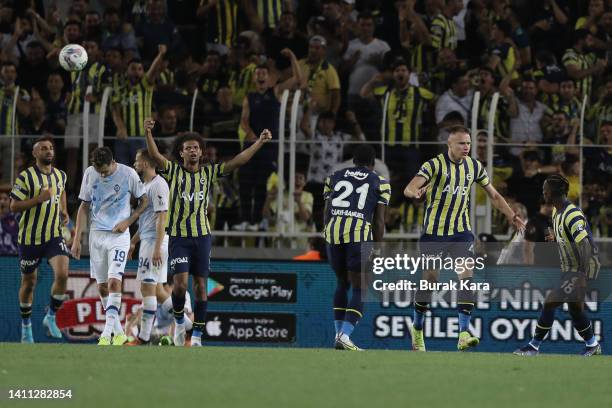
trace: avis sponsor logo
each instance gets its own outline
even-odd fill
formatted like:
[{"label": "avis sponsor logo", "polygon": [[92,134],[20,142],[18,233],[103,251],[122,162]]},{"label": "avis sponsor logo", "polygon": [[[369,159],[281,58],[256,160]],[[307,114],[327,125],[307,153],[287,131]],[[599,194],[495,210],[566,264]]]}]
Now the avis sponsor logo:
[{"label": "avis sponsor logo", "polygon": [[468,193],[468,187],[464,186],[457,186],[451,187],[450,185],[446,185],[443,190],[443,193],[449,193],[454,195],[458,194],[461,196],[466,196]]},{"label": "avis sponsor logo", "polygon": [[367,178],[368,177],[368,173],[365,173],[358,170],[354,171],[348,170],[346,170],[344,174],[344,177],[351,177],[361,181]]},{"label": "avis sponsor logo", "polygon": [[190,201],[200,201],[204,200],[206,196],[204,191],[201,191],[197,192],[188,194],[182,191],[180,195],[183,200]]}]

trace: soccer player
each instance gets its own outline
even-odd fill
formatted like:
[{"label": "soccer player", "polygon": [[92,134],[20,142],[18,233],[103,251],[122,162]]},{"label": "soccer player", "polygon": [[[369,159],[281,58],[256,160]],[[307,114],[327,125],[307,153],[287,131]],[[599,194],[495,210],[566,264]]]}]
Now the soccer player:
[{"label": "soccer player", "polygon": [[[327,244],[328,259],[337,277],[337,285],[333,301],[335,333],[335,348],[343,350],[361,350],[350,339],[352,332],[363,315],[363,304],[361,290],[361,246],[363,242],[382,241],[384,230],[384,214],[390,198],[391,190],[389,182],[374,172],[375,152],[370,145],[360,145],[355,150],[353,159],[354,167],[336,171],[326,179],[324,190],[325,205],[325,227],[324,234]],[[349,301],[347,292],[352,285],[351,300]]]},{"label": "soccer player", "polygon": [[566,302],[575,328],[585,342],[585,348],[581,355],[588,356],[602,354],[602,349],[594,334],[591,322],[586,314],[584,299],[588,281],[597,278],[600,266],[597,256],[597,249],[594,245],[591,231],[583,211],[567,199],[569,188],[569,181],[560,175],[550,175],[543,184],[543,196],[545,203],[553,205],[552,221],[553,227],[545,240],[558,242],[562,275],[558,287],[547,295],[532,340],[526,345],[514,351],[514,354],[522,356],[534,356],[538,354],[540,346],[553,325],[555,310]]},{"label": "soccer player", "polygon": [[[148,205],[145,188],[135,170],[129,167],[115,162],[110,147],[98,147],[92,153],[92,165],[86,169],[83,176],[79,198],[81,202],[77,215],[74,241],[71,250],[72,254],[76,259],[80,259],[81,251],[81,235],[88,218],[88,213],[91,213],[89,244],[91,277],[96,279],[101,299],[106,311],[106,323],[98,343],[100,345],[110,345],[112,336],[112,345],[122,345],[128,340],[120,324],[119,312],[121,307],[122,278],[130,245],[129,227],[136,221]],[[130,202],[131,196],[140,200],[138,207],[132,212]]]},{"label": "soccer player", "polygon": [[[471,137],[468,129],[462,126],[449,128],[448,151],[437,156],[424,163],[417,174],[404,189],[404,196],[419,201],[425,199],[425,211],[423,232],[418,242],[430,247],[435,246],[437,254],[441,253],[456,258],[473,257],[473,246],[474,240],[469,219],[470,192],[472,185],[476,183],[484,188],[493,205],[505,215],[516,230],[524,230],[525,223],[509,206],[505,200],[491,184],[483,164],[469,155],[471,148]],[[472,290],[459,290],[457,304],[460,331],[457,349],[465,350],[478,344],[480,339],[471,335],[468,330],[475,296]],[[424,320],[431,298],[431,291],[426,291],[416,296],[413,323],[411,334],[413,351],[426,351],[423,330]],[[473,274],[473,270],[467,270],[458,275],[464,286],[469,286]],[[430,271],[423,272],[423,278],[430,282],[436,282],[440,271]]]},{"label": "soccer player", "polygon": [[20,312],[22,320],[21,343],[34,343],[31,322],[33,294],[37,279],[37,270],[42,258],[46,258],[54,273],[54,282],[51,288],[51,295],[49,309],[43,320],[43,324],[47,329],[50,336],[54,338],[62,338],[62,334],[56,324],[55,315],[66,297],[65,293],[68,275],[69,253],[61,233],[61,226],[68,222],[65,191],[66,173],[52,166],[55,155],[54,145],[51,137],[42,137],[33,144],[33,153],[36,163],[19,174],[11,191],[10,211],[22,213],[19,219],[19,232],[18,239],[21,276],[21,285],[19,291]]},{"label": "soccer player", "polygon": [[169,260],[173,281],[172,302],[176,325],[174,336],[174,345],[183,346],[185,342],[185,330],[184,307],[189,273],[193,276],[195,298],[193,331],[191,341],[191,346],[201,346],[201,337],[204,329],[207,304],[207,280],[210,270],[210,257],[212,240],[211,230],[207,216],[208,199],[211,186],[220,176],[228,174],[248,162],[253,156],[272,136],[269,130],[263,130],[257,141],[227,162],[203,164],[204,141],[197,133],[188,133],[176,139],[174,151],[176,159],[181,158],[179,163],[167,159],[160,153],[152,135],[152,130],[156,122],[148,118],[144,123],[148,151],[154,160],[170,187],[170,204],[167,228],[169,235]]},{"label": "soccer player", "polygon": [[[138,337],[128,345],[143,345],[148,344],[157,308],[158,300],[162,303],[169,297],[163,290],[163,283],[167,281],[168,237],[165,230],[169,198],[169,189],[165,180],[160,176],[156,174],[156,163],[145,148],[137,151],[134,169],[142,176],[149,203],[139,220],[139,226],[138,230],[131,240],[129,259],[135,245],[140,241],[138,274],[137,278],[141,283],[141,288],[143,313]],[[157,297],[158,292],[162,294],[161,299]]]}]

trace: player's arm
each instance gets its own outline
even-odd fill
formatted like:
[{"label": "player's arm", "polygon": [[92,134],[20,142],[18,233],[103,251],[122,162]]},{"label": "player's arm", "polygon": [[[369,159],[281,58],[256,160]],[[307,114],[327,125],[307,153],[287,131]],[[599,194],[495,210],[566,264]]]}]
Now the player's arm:
[{"label": "player's arm", "polygon": [[386,205],[378,203],[376,208],[374,216],[373,231],[373,238],[375,242],[382,242],[384,234],[385,226],[385,219]]},{"label": "player's arm", "polygon": [[113,228],[112,232],[117,233],[122,233],[126,231],[140,216],[146,208],[149,202],[149,200],[145,193],[139,199],[139,204],[137,208],[133,211],[129,218],[120,222]]},{"label": "player's arm", "polygon": [[523,231],[525,228],[525,221],[521,219],[519,215],[514,212],[510,207],[502,195],[501,195],[490,183],[483,187],[485,191],[490,199],[494,207],[501,211],[508,219],[510,224],[514,225],[515,229],[518,231]]},{"label": "player's arm", "polygon": [[165,228],[167,215],[167,211],[161,211],[156,213],[156,238],[154,250],[152,260],[154,266],[158,267],[162,265],[161,248],[164,239],[166,234]]},{"label": "player's arm", "polygon": [[260,135],[258,140],[250,146],[241,152],[230,160],[225,162],[224,169],[224,173],[228,174],[247,163],[260,148],[266,143],[272,139],[272,134],[268,129],[264,129]]},{"label": "player's arm", "polygon": [[81,251],[81,237],[84,227],[88,221],[88,215],[90,208],[90,202],[82,201],[79,207],[77,214],[75,230],[75,235],[72,246],[71,251],[72,254],[75,259],[80,259]]},{"label": "player's arm", "polygon": [[256,140],[256,136],[254,132],[251,128],[249,124],[250,112],[250,108],[248,98],[244,98],[243,102],[240,122],[240,126],[245,132],[246,136],[246,140],[251,141]]},{"label": "player's arm", "polygon": [[10,204],[10,210],[13,212],[22,212],[41,204],[44,202],[49,200],[52,196],[53,191],[47,187],[43,187],[39,195],[30,199],[24,200],[19,200],[12,197]]},{"label": "player's arm", "polygon": [[152,130],[156,122],[151,118],[146,118],[144,123],[146,142],[148,152],[155,161],[159,169],[165,169],[167,159],[160,153],[158,148],[155,142],[152,134]]},{"label": "player's arm", "polygon": [[64,190],[61,195],[60,201],[61,213],[60,213],[62,225],[67,225],[69,221],[69,215],[67,207],[67,203],[66,194],[65,190]]},{"label": "player's arm", "polygon": [[164,44],[158,44],[158,53],[145,75],[146,81],[150,84],[154,84],[161,70],[163,59],[167,51],[167,46]]},{"label": "player's arm", "polygon": [[137,244],[140,240],[140,231],[136,231],[136,233],[131,237],[130,242],[130,247],[128,253],[128,259],[132,259],[133,255],[133,253]]},{"label": "player's arm", "polygon": [[404,190],[404,196],[412,199],[419,200],[423,198],[427,190],[425,184],[427,180],[424,176],[416,175],[409,183]]},{"label": "player's arm", "polygon": [[303,81],[303,76],[301,68],[297,58],[293,52],[288,48],[284,48],[281,52],[282,55],[290,59],[292,72],[292,77],[279,84],[275,88],[275,92],[278,99],[284,90],[288,89],[292,89],[296,87],[300,87]]}]

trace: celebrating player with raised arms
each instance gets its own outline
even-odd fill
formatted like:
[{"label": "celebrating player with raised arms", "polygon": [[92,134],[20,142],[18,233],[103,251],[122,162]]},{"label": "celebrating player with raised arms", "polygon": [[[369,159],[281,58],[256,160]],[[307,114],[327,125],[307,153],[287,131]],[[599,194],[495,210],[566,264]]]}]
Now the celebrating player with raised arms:
[{"label": "celebrating player with raised arms", "polygon": [[[85,170],[79,196],[81,203],[78,209],[74,241],[72,247],[72,255],[79,260],[81,253],[81,235],[90,212],[91,216],[89,243],[91,277],[96,279],[101,299],[106,311],[106,323],[99,340],[99,345],[110,345],[112,335],[112,345],[122,345],[128,340],[121,326],[119,314],[121,309],[122,279],[130,246],[130,237],[129,228],[149,205],[144,186],[135,170],[127,166],[115,162],[110,147],[98,147],[92,153],[92,165]],[[133,197],[140,200],[138,207],[133,212],[129,201]]]},{"label": "celebrating player with raised arms", "polygon": [[[483,187],[494,206],[504,214],[517,230],[523,230],[525,226],[524,222],[509,206],[503,197],[491,184],[483,164],[469,156],[471,148],[471,137],[468,129],[462,126],[449,128],[448,151],[439,155],[424,163],[418,173],[405,188],[404,195],[409,198],[418,200],[425,199],[425,208],[423,232],[419,240],[425,250],[436,255],[467,258],[473,256],[473,247],[474,239],[469,218],[470,197],[471,187],[475,183]],[[471,335],[468,330],[472,311],[474,307],[475,295],[471,289],[459,290],[457,302],[459,329],[458,349],[463,350],[476,346],[479,342],[478,338]],[[426,351],[423,330],[424,318],[431,300],[432,291],[418,292],[415,301],[413,325],[411,332],[413,351]],[[457,276],[462,281],[461,288],[469,288],[473,270],[467,269]],[[428,270],[423,272],[423,278],[432,283],[438,281],[439,271]]]},{"label": "celebrating player with raised arms", "polygon": [[525,346],[516,350],[514,354],[524,356],[533,356],[538,354],[540,346],[553,325],[555,312],[557,308],[567,302],[570,315],[575,328],[585,342],[585,348],[581,355],[588,356],[602,354],[602,349],[595,336],[591,322],[585,312],[585,294],[588,281],[596,279],[599,273],[600,265],[592,234],[586,218],[582,210],[568,200],[569,181],[560,175],[551,175],[545,181],[543,187],[543,196],[545,203],[553,205],[552,223],[553,227],[552,233],[546,237],[547,241],[556,241],[558,245],[562,274],[558,287],[547,295],[532,340]]},{"label": "celebrating player with raised arms", "polygon": [[207,216],[207,210],[210,188],[217,178],[234,170],[247,163],[260,148],[273,137],[267,128],[260,135],[258,140],[229,161],[219,164],[203,164],[204,140],[196,133],[188,133],[176,139],[174,151],[180,161],[176,162],[167,159],[160,153],[152,136],[152,132],[155,122],[149,118],[144,123],[148,150],[170,187],[169,215],[167,229],[169,236],[169,259],[173,282],[172,301],[176,324],[173,343],[178,346],[183,346],[185,342],[185,332],[184,307],[189,273],[193,276],[195,298],[193,331],[191,341],[191,346],[201,346],[201,337],[204,329],[207,304],[207,280],[210,270],[210,259],[212,242],[210,225]]},{"label": "celebrating player with raised arms", "polygon": [[[374,172],[375,152],[370,145],[361,145],[356,148],[353,159],[354,167],[337,171],[327,178],[324,189],[324,197],[326,201],[324,235],[326,240],[329,262],[337,277],[337,285],[333,300],[335,333],[335,349],[360,350],[352,341],[350,337],[355,327],[363,315],[363,303],[361,290],[362,242],[382,241],[384,230],[384,214],[390,198],[391,191],[389,182]],[[352,290],[350,302],[347,293],[352,285]]]},{"label": "celebrating player with raised arms", "polygon": [[36,163],[19,174],[10,194],[11,199],[10,210],[20,213],[18,239],[21,276],[21,285],[19,291],[20,310],[22,320],[21,343],[34,343],[31,322],[33,294],[37,279],[37,271],[42,257],[46,258],[54,272],[54,282],[51,289],[51,296],[48,312],[42,321],[51,337],[61,338],[62,334],[56,324],[55,314],[64,301],[68,274],[69,253],[61,233],[61,225],[68,222],[65,193],[66,173],[52,166],[55,155],[54,145],[51,137],[44,137],[35,141],[32,152]]}]

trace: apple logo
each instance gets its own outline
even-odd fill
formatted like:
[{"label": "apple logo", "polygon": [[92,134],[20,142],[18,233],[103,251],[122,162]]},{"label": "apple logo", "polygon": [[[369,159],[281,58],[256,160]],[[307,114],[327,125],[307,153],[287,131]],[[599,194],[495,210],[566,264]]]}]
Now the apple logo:
[{"label": "apple logo", "polygon": [[208,321],[205,326],[207,334],[212,337],[217,337],[221,335],[222,334],[221,325],[221,321],[218,320],[218,316],[217,315],[213,321]]}]

